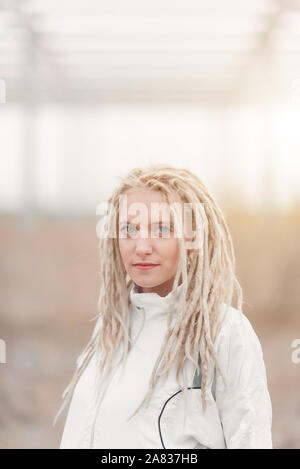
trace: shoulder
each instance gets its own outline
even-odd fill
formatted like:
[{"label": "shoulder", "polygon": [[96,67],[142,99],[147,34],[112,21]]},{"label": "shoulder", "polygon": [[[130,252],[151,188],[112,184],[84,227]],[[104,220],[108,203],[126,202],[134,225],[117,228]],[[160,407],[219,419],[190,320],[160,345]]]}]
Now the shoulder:
[{"label": "shoulder", "polygon": [[[103,321],[103,317],[101,316],[96,316],[97,320],[95,325],[91,336],[91,340],[94,339],[100,328]],[[88,344],[76,359],[76,368],[79,368],[82,364],[87,352]]]},{"label": "shoulder", "polygon": [[230,305],[222,303],[220,319],[221,321],[221,326],[216,341],[215,346],[218,354],[223,356],[224,360],[226,356],[233,355],[234,357],[237,353],[240,356],[248,352],[261,357],[262,355],[262,350],[260,341],[250,321],[243,312]]},{"label": "shoulder", "polygon": [[245,314],[241,311],[232,306],[222,303],[221,312],[220,318],[222,323],[221,325],[220,332],[221,336],[228,339],[232,338],[236,336],[245,337],[250,337],[255,340],[258,339],[255,331],[250,321]]}]

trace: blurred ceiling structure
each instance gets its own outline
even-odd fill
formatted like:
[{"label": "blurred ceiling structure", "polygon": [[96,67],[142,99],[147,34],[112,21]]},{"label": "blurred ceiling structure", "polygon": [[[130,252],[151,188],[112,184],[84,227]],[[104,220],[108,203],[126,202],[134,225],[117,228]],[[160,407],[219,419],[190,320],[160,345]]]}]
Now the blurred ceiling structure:
[{"label": "blurred ceiling structure", "polygon": [[[281,0],[209,0],[0,0],[0,78],[5,81],[8,101],[29,104],[49,102],[90,105],[101,102],[155,102],[226,103],[234,101],[244,89],[256,70],[265,66],[272,78],[284,73],[284,78],[290,80],[299,73],[300,57],[300,0],[287,1]],[[265,82],[262,93],[268,89]]]}]

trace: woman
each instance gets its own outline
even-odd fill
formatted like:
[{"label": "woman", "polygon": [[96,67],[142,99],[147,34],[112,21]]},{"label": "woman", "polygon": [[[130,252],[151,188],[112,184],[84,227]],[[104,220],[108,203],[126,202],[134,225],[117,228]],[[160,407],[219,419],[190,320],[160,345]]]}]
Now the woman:
[{"label": "woman", "polygon": [[[249,321],[242,311],[242,290],[235,275],[235,256],[231,237],[224,217],[216,202],[196,175],[189,170],[163,165],[153,165],[149,167],[133,169],[121,182],[108,201],[108,208],[98,228],[100,243],[100,293],[98,305],[99,315],[90,341],[77,360],[74,377],[62,395],[67,398],[58,414],[72,397],[65,425],[60,448],[272,448],[272,407],[267,385],[266,371],[260,342]],[[231,304],[235,294],[236,308]]]}]

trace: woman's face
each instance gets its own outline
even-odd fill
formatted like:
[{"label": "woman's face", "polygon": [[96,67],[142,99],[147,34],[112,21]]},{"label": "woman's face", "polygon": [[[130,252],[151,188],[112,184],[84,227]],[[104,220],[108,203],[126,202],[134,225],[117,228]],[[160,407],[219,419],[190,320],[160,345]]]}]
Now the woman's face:
[{"label": "woman's face", "polygon": [[[179,247],[178,238],[174,237],[174,231],[172,228],[173,217],[168,204],[165,200],[162,193],[154,190],[153,189],[132,189],[125,194],[125,198],[120,202],[119,239],[119,247],[124,266],[131,279],[141,288],[141,293],[154,292],[162,296],[166,296],[172,289],[174,278],[176,274],[179,258]],[[140,264],[147,263],[156,264],[151,268],[143,268]],[[156,211],[159,205],[161,211]],[[152,214],[156,212],[156,216]]]}]

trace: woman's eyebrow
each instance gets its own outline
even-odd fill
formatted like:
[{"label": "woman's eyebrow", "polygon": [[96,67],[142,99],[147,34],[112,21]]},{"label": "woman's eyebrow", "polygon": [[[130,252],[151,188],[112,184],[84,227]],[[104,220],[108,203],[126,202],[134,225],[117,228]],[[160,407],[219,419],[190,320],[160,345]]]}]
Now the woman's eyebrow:
[{"label": "woman's eyebrow", "polygon": [[152,225],[165,223],[166,224],[170,223],[172,226],[172,221],[170,220],[159,220],[161,221],[153,222]]},{"label": "woman's eyebrow", "polygon": [[[161,221],[152,222],[151,225],[156,225],[164,223],[167,224],[171,224],[169,225],[173,226],[173,224],[172,220],[159,220]],[[126,225],[131,224],[136,226],[141,224],[140,223],[140,222],[137,223],[129,221],[124,221],[119,223],[121,224],[119,225]],[[150,221],[149,224],[147,225],[150,225]]]}]

